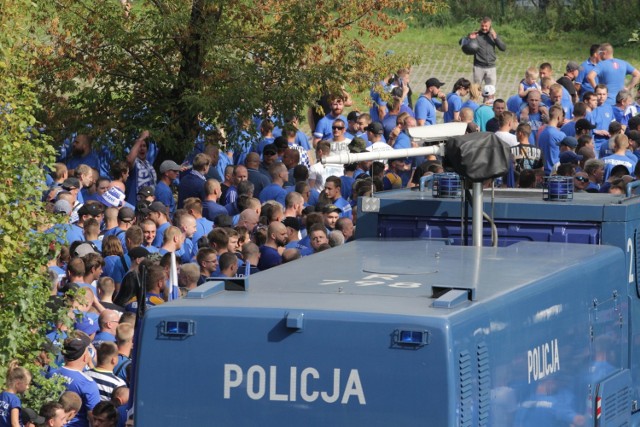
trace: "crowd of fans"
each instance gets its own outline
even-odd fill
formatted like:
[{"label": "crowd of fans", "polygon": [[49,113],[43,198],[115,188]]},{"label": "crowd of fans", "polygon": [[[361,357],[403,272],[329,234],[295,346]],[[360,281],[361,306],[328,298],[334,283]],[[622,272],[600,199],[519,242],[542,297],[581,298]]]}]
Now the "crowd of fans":
[{"label": "crowd of fans", "polygon": [[[345,151],[355,153],[416,147],[406,131],[411,127],[434,125],[441,115],[443,122],[467,122],[467,132],[492,132],[512,148],[512,168],[499,185],[532,188],[541,186],[542,177],[554,174],[573,177],[576,191],[623,192],[625,183],[637,178],[640,137],[639,95],[630,89],[638,83],[640,72],[625,62],[614,58],[610,44],[593,45],[590,57],[581,65],[570,61],[563,76],[555,81],[550,64],[527,68],[525,77],[506,101],[495,97],[496,87],[490,84],[482,86],[460,77],[447,95],[441,89],[446,85],[434,76],[426,81],[426,89],[415,100],[410,85],[410,70],[404,68],[375,85],[371,92],[372,106],[368,112],[351,111],[344,115],[352,104],[348,94],[326,95],[308,114],[311,137],[301,131],[296,117],[256,119],[260,137],[254,140],[246,130],[227,133],[241,136],[225,142],[221,132],[198,140],[192,153],[185,159],[166,160],[154,167],[157,150],[148,131],[141,132],[124,160],[112,162],[87,134],[78,133],[61,151],[59,162],[50,170],[44,203],[63,220],[46,231],[63,246],[49,261],[52,304],[67,307],[74,324],[71,332],[63,320],[46,332],[53,354],[57,355],[46,375],[64,377],[68,389],[58,400],[47,403],[39,413],[21,406],[19,395],[29,387],[31,374],[14,363],[9,369],[6,388],[0,395],[0,425],[95,426],[125,425],[136,314],[142,294],[148,307],[176,298],[209,280],[251,275],[353,240],[357,198],[378,191],[417,186],[422,175],[443,172],[442,160],[436,157],[397,159],[381,162],[363,161],[346,165],[322,163],[323,158]],[[625,75],[633,76],[625,89]]]}]

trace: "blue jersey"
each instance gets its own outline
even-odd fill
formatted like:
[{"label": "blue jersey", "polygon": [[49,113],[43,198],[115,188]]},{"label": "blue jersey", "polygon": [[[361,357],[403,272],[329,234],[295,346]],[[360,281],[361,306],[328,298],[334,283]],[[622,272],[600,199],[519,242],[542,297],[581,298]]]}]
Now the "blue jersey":
[{"label": "blue jersey", "polygon": [[63,367],[51,372],[47,377],[58,376],[63,378],[66,384],[66,390],[75,392],[81,397],[82,405],[75,418],[68,423],[67,426],[76,427],[89,427],[88,414],[100,401],[100,396],[97,384],[89,377],[81,372]]},{"label": "blue jersey", "polygon": [[619,165],[626,166],[629,175],[633,174],[638,160],[633,159],[629,156],[623,155],[612,154],[601,159],[605,162],[605,168],[604,181],[606,182],[610,175],[613,168]]},{"label": "blue jersey", "polygon": [[612,58],[600,62],[595,66],[594,71],[596,72],[599,82],[607,85],[608,93],[607,104],[614,105],[616,96],[620,90],[624,89],[626,75],[631,74],[635,71],[635,68],[627,62],[620,59]]},{"label": "blue jersey", "polygon": [[482,105],[475,111],[474,116],[474,121],[479,127],[481,132],[486,132],[486,125],[489,120],[495,117],[495,113],[492,107],[487,105]]},{"label": "blue jersey", "polygon": [[340,213],[340,217],[343,218],[347,218],[352,219],[352,208],[349,202],[343,198],[341,197],[339,198],[332,203],[343,211]]},{"label": "blue jersey", "polygon": [[9,427],[12,425],[11,420],[11,410],[16,409],[21,410],[21,400],[16,394],[5,391],[0,393],[0,427]]},{"label": "blue jersey", "polygon": [[[592,63],[588,58],[580,66],[579,72],[578,76],[575,81],[581,85],[579,91],[580,99],[583,100],[584,93],[588,91],[595,92],[595,88],[591,85],[587,79],[587,75],[593,70],[594,70],[597,64]],[[595,82],[598,85],[598,79],[596,75]]]},{"label": "blue jersey", "polygon": [[454,113],[460,111],[462,107],[462,100],[458,94],[454,92],[452,92],[447,96],[448,106],[447,112],[444,113],[444,123],[454,122]]},{"label": "blue jersey", "polygon": [[280,185],[276,184],[270,184],[261,191],[259,195],[259,200],[264,203],[270,200],[274,200],[280,203],[284,208],[285,204],[285,200],[287,193]]},{"label": "blue jersey", "polygon": [[259,249],[261,254],[258,265],[258,270],[263,271],[281,264],[282,262],[282,257],[277,250],[268,246],[262,245]]},{"label": "blue jersey", "polygon": [[544,161],[544,170],[546,176],[550,175],[553,168],[556,163],[559,163],[559,143],[567,136],[556,127],[548,125],[541,131],[538,143],[539,148],[542,149]]},{"label": "blue jersey", "polygon": [[83,164],[87,165],[100,172],[100,161],[98,155],[92,151],[86,155],[82,157],[71,157],[67,159],[66,163],[67,169],[76,169],[79,165]]},{"label": "blue jersey", "polygon": [[441,103],[428,98],[423,95],[421,95],[416,102],[415,109],[415,116],[416,120],[423,120],[425,121],[424,125],[431,125],[436,124],[436,110],[440,107]]},{"label": "blue jersey", "polygon": [[576,137],[576,132],[575,128],[576,122],[574,121],[570,121],[563,125],[560,130],[566,134],[568,136]]},{"label": "blue jersey", "polygon": [[170,215],[174,214],[176,209],[176,205],[171,188],[163,182],[159,181],[155,187],[155,200],[161,202],[169,208]]},{"label": "blue jersey", "polygon": [[332,127],[334,120],[341,119],[345,123],[345,127],[348,122],[346,118],[342,115],[335,117],[328,113],[326,116],[319,120],[316,126],[314,133],[314,137],[318,138],[322,140],[332,140],[333,136]]},{"label": "blue jersey", "polygon": [[[592,113],[591,116],[592,123],[596,126],[596,130],[608,130],[610,124],[614,118],[613,107],[606,103],[596,108]],[[599,153],[601,146],[608,141],[609,138],[605,136],[601,136],[596,134],[594,137],[596,147],[596,153]]]},{"label": "blue jersey", "polygon": [[466,100],[462,105],[462,108],[469,108],[475,112],[475,111],[479,106],[479,104],[474,101],[470,100]]}]

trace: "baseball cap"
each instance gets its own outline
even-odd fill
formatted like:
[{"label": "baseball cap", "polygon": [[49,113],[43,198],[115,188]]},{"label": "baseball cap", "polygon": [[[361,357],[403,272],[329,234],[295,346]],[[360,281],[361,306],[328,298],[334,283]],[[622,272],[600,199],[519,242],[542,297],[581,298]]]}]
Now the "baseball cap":
[{"label": "baseball cap", "polygon": [[155,190],[153,186],[142,186],[138,191],[137,195],[140,196],[147,197],[154,196],[155,194]]},{"label": "baseball cap", "polygon": [[34,409],[28,408],[21,408],[21,418],[22,424],[32,423],[37,425],[44,424],[46,420],[44,417],[36,413]]},{"label": "baseball cap", "polygon": [[356,121],[360,114],[358,111],[352,111],[348,114],[347,119],[349,121]]},{"label": "baseball cap", "polygon": [[482,95],[483,97],[487,97],[495,95],[496,91],[496,89],[494,85],[485,85],[483,89]]},{"label": "baseball cap", "polygon": [[273,144],[268,144],[264,147],[263,152],[264,155],[273,155],[277,154],[277,150],[275,144],[271,143]]},{"label": "baseball cap", "polygon": [[369,131],[377,135],[382,134],[384,133],[384,129],[381,123],[377,122],[371,122],[364,130]]},{"label": "baseball cap", "polygon": [[328,204],[330,205],[326,205],[322,210],[323,213],[326,214],[335,212],[340,213],[342,213],[342,210],[340,208],[333,204]]},{"label": "baseball cap", "polygon": [[436,78],[429,78],[426,82],[426,87],[428,88],[434,86],[438,88],[439,88],[445,84],[445,83],[440,81]]},{"label": "baseball cap", "polygon": [[151,212],[156,212],[165,213],[166,215],[167,210],[166,206],[161,202],[157,200],[153,202],[148,206],[148,210]]},{"label": "baseball cap", "polygon": [[366,141],[360,137],[356,137],[349,143],[348,147],[350,152],[353,153],[361,153],[366,151]]},{"label": "baseball cap", "polygon": [[402,97],[403,95],[403,89],[400,87],[394,87],[391,91],[391,95],[395,97]]},{"label": "baseball cap", "polygon": [[104,209],[102,204],[94,203],[85,203],[78,211],[79,216],[80,215],[89,215],[95,217],[100,215],[104,213]]},{"label": "baseball cap", "polygon": [[559,158],[560,163],[563,164],[570,163],[574,163],[576,164],[583,159],[583,156],[575,153],[574,151],[567,151],[560,153]]},{"label": "baseball cap", "polygon": [[53,210],[54,213],[63,213],[69,216],[72,210],[72,207],[68,201],[66,200],[59,200],[55,202]]},{"label": "baseball cap", "polygon": [[132,221],[135,217],[135,213],[132,208],[126,207],[124,207],[119,210],[118,215],[117,217],[119,221],[127,222]]},{"label": "baseball cap", "polygon": [[297,218],[293,217],[285,217],[282,221],[283,224],[287,227],[293,228],[294,230],[299,231],[300,229],[300,222]]},{"label": "baseball cap", "polygon": [[150,211],[149,207],[151,203],[145,200],[140,200],[136,205],[135,211],[138,213],[145,215],[148,215]]},{"label": "baseball cap", "polygon": [[591,130],[595,129],[596,126],[592,124],[589,120],[585,119],[581,119],[577,120],[575,125],[576,133],[577,133],[583,130]]},{"label": "baseball cap", "polygon": [[160,166],[160,173],[163,174],[169,171],[180,171],[181,167],[175,162],[171,160],[165,160]]},{"label": "baseball cap", "polygon": [[[75,337],[70,337],[64,340],[62,353],[66,359],[71,361],[79,359],[84,353],[91,343],[89,336],[85,333],[76,333]],[[95,322],[95,323],[97,328],[97,322]]]},{"label": "baseball cap", "polygon": [[100,252],[94,242],[83,242],[76,246],[73,251],[73,255],[77,257],[83,257],[88,254],[93,253],[98,253]]},{"label": "baseball cap", "polygon": [[579,70],[579,64],[573,61],[571,61],[567,63],[566,67],[566,71],[569,72]]},{"label": "baseball cap", "polygon": [[565,145],[572,148],[576,148],[578,144],[578,143],[577,139],[571,136],[566,136],[563,140],[557,143],[557,145]]},{"label": "baseball cap", "polygon": [[72,177],[65,179],[62,184],[62,188],[68,191],[74,189],[79,189],[80,187],[80,182],[77,178],[73,177]]},{"label": "baseball cap", "polygon": [[214,219],[214,225],[217,227],[232,227],[233,225],[233,218],[230,216],[226,214],[218,214]]},{"label": "baseball cap", "polygon": [[149,251],[146,249],[140,246],[133,248],[128,251],[128,254],[131,259],[147,257],[149,255]]}]

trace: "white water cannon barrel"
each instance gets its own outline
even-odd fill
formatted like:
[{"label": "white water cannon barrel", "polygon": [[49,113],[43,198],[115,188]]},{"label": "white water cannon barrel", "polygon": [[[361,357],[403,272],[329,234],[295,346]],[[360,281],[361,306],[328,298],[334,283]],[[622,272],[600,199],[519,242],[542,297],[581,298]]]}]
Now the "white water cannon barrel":
[{"label": "white water cannon barrel", "polygon": [[[372,152],[360,153],[356,153],[342,152],[338,154],[326,157],[322,159],[322,164],[349,164],[362,161],[381,160],[432,155],[444,155],[442,144],[430,146],[395,150],[384,150]],[[462,122],[453,122],[451,123],[413,127],[407,129],[407,133],[411,137],[412,141],[418,144],[437,144],[445,141],[450,137],[455,136],[464,135],[467,128],[467,124]]]},{"label": "white water cannon barrel", "polygon": [[359,153],[341,152],[337,154],[325,157],[321,160],[323,164],[348,164],[365,161],[370,161],[412,157],[432,155],[444,155],[443,147],[440,145],[434,145],[434,146],[403,149],[391,150],[383,150]]}]

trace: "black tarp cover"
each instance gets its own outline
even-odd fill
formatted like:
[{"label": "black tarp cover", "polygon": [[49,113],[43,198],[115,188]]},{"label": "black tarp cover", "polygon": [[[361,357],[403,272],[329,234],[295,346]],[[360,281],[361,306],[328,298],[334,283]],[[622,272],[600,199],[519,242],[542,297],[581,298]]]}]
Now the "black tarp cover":
[{"label": "black tarp cover", "polygon": [[510,155],[510,148],[508,144],[500,140],[495,134],[488,132],[478,132],[450,138],[446,143],[445,150],[444,166],[451,169],[461,176],[473,182],[479,182],[504,175],[509,171]]}]

